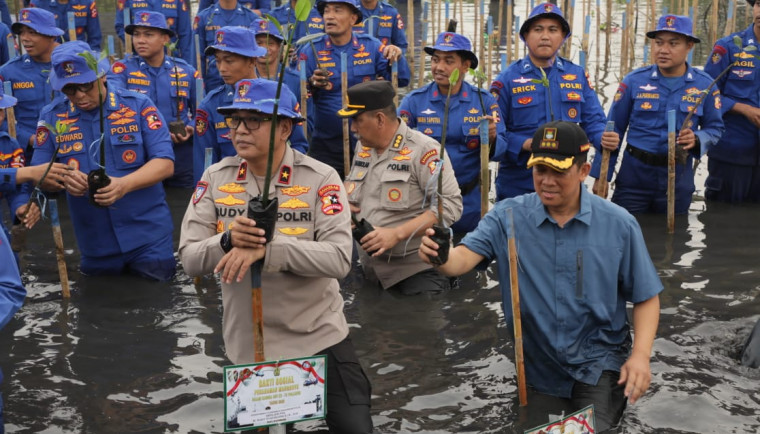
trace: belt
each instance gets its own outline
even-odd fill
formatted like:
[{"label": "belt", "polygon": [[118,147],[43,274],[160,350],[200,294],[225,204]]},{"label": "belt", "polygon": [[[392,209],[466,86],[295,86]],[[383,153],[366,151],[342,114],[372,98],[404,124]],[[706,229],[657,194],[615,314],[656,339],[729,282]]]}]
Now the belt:
[{"label": "belt", "polygon": [[648,165],[657,166],[668,166],[668,154],[656,154],[645,151],[638,148],[628,143],[626,147],[626,152],[627,152],[640,161]]}]

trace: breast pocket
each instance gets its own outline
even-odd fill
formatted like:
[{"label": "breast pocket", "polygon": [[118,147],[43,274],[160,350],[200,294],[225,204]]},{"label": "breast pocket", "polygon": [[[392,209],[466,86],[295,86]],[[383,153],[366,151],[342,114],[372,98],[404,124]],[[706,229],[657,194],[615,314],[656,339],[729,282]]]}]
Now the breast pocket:
[{"label": "breast pocket", "polygon": [[440,140],[442,135],[442,125],[439,123],[418,123],[417,128],[420,132],[437,140]]},{"label": "breast pocket", "polygon": [[[278,218],[276,226],[276,235],[282,236],[293,237],[305,240],[312,240],[315,238],[314,231],[314,226],[315,210],[299,198],[290,198],[286,201],[282,202],[278,212]],[[296,202],[301,204],[301,206],[291,207],[288,205],[292,202]]]},{"label": "breast pocket", "polygon": [[[411,171],[395,170],[387,170],[381,177],[381,206],[385,209],[394,210],[407,209],[409,201],[409,191],[410,187],[408,182],[411,175]],[[398,164],[399,167],[405,166],[411,170],[411,164]]]},{"label": "breast pocket", "polygon": [[660,103],[659,99],[634,99],[633,113],[630,120],[631,124],[647,127],[653,127],[658,125],[661,121],[659,114],[659,107]]},{"label": "breast pocket", "polygon": [[480,141],[480,124],[472,122],[464,122],[462,125],[462,135],[463,139],[460,144],[459,149],[464,152],[473,151],[479,149]]},{"label": "breast pocket", "polygon": [[579,122],[582,106],[585,101],[581,92],[576,90],[571,90],[561,92],[561,114],[560,116],[562,120],[572,122]]},{"label": "breast pocket", "polygon": [[112,130],[117,130],[109,137],[113,151],[113,162],[116,169],[123,170],[136,168],[142,166],[145,162],[145,151],[143,145],[142,136],[136,123],[115,127],[111,127]]},{"label": "breast pocket", "polygon": [[753,68],[743,68],[734,66],[730,71],[728,75],[723,93],[730,96],[734,96],[743,98],[747,98],[747,87],[750,86],[757,76],[756,70]]},{"label": "breast pocket", "polygon": [[[375,64],[371,57],[367,56],[362,58],[354,58],[356,57],[349,58],[348,62],[350,62],[349,74],[353,76],[356,80],[360,81],[364,81],[365,77],[374,78],[376,74],[375,69]],[[337,73],[338,77],[341,76]]]},{"label": "breast pocket", "polygon": [[[696,111],[694,116],[698,118],[702,116],[703,112],[704,102],[696,106],[696,100],[700,99],[698,95],[693,96],[694,101],[684,100],[680,102],[680,111],[686,115],[693,110],[695,110],[695,105],[696,107]],[[696,118],[692,121],[696,123]]]},{"label": "breast pocket", "polygon": [[511,122],[517,127],[528,125],[535,125],[537,122],[536,116],[537,114],[536,110],[539,109],[539,99],[536,92],[531,92],[527,93],[512,94],[511,105],[513,112]]}]

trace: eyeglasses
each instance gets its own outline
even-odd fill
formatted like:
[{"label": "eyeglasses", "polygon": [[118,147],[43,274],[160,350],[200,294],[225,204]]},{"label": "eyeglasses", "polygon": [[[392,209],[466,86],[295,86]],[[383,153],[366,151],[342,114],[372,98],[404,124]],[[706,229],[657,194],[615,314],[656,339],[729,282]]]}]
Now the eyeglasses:
[{"label": "eyeglasses", "polygon": [[83,84],[68,84],[64,86],[61,90],[65,95],[70,97],[75,95],[79,91],[83,93],[87,93],[94,88],[95,81]]},{"label": "eyeglasses", "polygon": [[262,122],[271,121],[273,117],[266,117],[256,116],[244,117],[233,115],[225,118],[226,123],[229,128],[234,130],[238,128],[242,121],[245,125],[246,129],[250,131],[254,131],[260,128]]}]

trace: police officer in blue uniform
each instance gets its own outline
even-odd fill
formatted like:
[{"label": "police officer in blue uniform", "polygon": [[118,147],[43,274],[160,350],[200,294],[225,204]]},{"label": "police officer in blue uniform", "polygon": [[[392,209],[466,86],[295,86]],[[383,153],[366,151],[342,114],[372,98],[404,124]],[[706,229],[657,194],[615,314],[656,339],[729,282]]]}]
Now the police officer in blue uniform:
[{"label": "police officer in blue uniform", "polygon": [[68,24],[68,12],[74,12],[77,39],[86,41],[94,51],[100,51],[101,47],[102,35],[98,15],[98,11],[95,0],[70,0],[66,3],[62,3],[57,0],[31,0],[30,6],[47,10],[51,12],[55,15],[57,27],[64,31],[63,37],[65,41],[69,41]]},{"label": "police officer in blue uniform", "polygon": [[177,42],[177,49],[180,57],[190,64],[194,61],[192,22],[191,21],[189,0],[117,0],[117,11],[115,15],[115,29],[119,37],[124,41],[124,37],[125,25],[123,11],[126,8],[130,8],[130,18],[131,22],[135,22],[135,17],[138,11],[147,10],[162,13],[166,18],[167,26],[176,35],[172,38],[172,42]]},{"label": "police officer in blue uniform", "polygon": [[17,139],[25,151],[26,161],[30,161],[33,150],[34,133],[41,108],[52,100],[53,91],[48,82],[48,77],[51,66],[50,60],[53,49],[59,44],[55,41],[64,32],[55,26],[55,17],[51,12],[37,8],[21,9],[19,21],[13,24],[12,29],[13,33],[19,35],[21,43],[27,53],[13,59],[0,68],[0,80],[12,82],[13,94],[19,102],[15,112],[17,123]]},{"label": "police officer in blue uniform", "polygon": [[[17,56],[17,47],[18,45],[9,27],[0,21],[0,46],[0,65],[7,63],[10,58]],[[10,49],[10,45],[14,47],[14,49]]]},{"label": "police officer in blue uniform", "polygon": [[321,15],[315,6],[311,8],[309,15],[304,22],[297,22],[295,18],[295,6],[298,0],[290,0],[285,2],[280,6],[272,9],[270,13],[282,26],[291,25],[294,32],[292,41],[297,41],[308,34],[314,34],[324,32],[324,23]]},{"label": "police officer in blue uniform", "polygon": [[[391,66],[388,62],[399,62],[398,75],[399,86],[403,87],[408,84],[410,76],[408,65],[399,47],[388,45],[381,50],[382,43],[374,37],[364,34],[359,34],[352,31],[353,26],[361,21],[361,13],[358,8],[358,0],[325,0],[316,5],[324,20],[326,34],[314,42],[314,50],[308,46],[302,47],[299,52],[299,58],[305,60],[306,74],[309,80],[313,103],[315,107],[314,125],[319,127],[313,129],[309,151],[309,155],[333,167],[342,177],[344,173],[344,160],[342,148],[342,123],[336,112],[342,108],[341,75],[341,53],[345,53],[348,61],[347,70],[349,87],[364,81],[372,80],[382,77],[389,81],[391,77]],[[350,141],[351,159],[355,147],[356,139],[351,135]]]},{"label": "police officer in blue uniform", "polygon": [[359,7],[362,14],[362,23],[354,27],[354,31],[363,32],[370,34],[381,41],[383,46],[394,45],[400,48],[405,52],[408,44],[404,30],[404,22],[398,10],[385,1],[375,0],[361,0]]},{"label": "police officer in blue uniform", "polygon": [[[615,122],[615,129],[621,138],[628,129],[625,153],[615,183],[615,190],[611,200],[632,213],[665,213],[667,209],[668,110],[676,110],[677,145],[689,152],[685,164],[676,163],[675,212],[681,215],[688,212],[694,190],[693,156],[699,157],[703,151],[713,149],[724,130],[721,114],[722,103],[718,90],[711,90],[700,105],[696,107],[696,102],[713,80],[709,75],[690,66],[686,61],[688,54],[695,42],[701,41],[692,34],[692,22],[689,17],[672,15],[660,17],[656,30],[647,33],[647,37],[654,40],[653,58],[656,64],[635,70],[627,75],[620,84],[609,112],[609,119]],[[600,165],[597,158],[592,168],[592,176],[598,177]],[[680,129],[690,111],[695,111],[688,126]],[[613,153],[609,163],[613,168],[618,153]]]},{"label": "police officer in blue uniform", "polygon": [[[260,16],[270,11],[271,3],[273,3],[269,0],[243,0],[239,2],[242,6],[254,12]],[[198,11],[201,11],[217,3],[217,1],[213,0],[200,0],[198,8]]]},{"label": "police officer in blue uniform", "polygon": [[[257,44],[266,50],[266,55],[256,58],[256,73],[258,77],[270,80],[277,81],[280,73],[280,51],[285,40],[273,22],[266,19],[260,19],[254,23],[251,27],[254,31]],[[298,71],[286,65],[283,82],[296,97],[300,102],[300,77]]]},{"label": "police officer in blue uniform", "polygon": [[194,130],[193,113],[195,108],[196,92],[195,79],[198,73],[188,63],[179,58],[167,56],[164,51],[164,45],[173,36],[173,32],[167,27],[165,17],[157,12],[141,11],[136,14],[136,21],[125,28],[126,33],[131,35],[136,54],[114,63],[108,76],[108,82],[113,85],[142,93],[149,97],[159,110],[165,119],[170,122],[180,120],[185,124],[185,132],[175,134],[170,131],[175,153],[174,175],[165,181],[166,186],[191,188],[193,184],[193,158],[192,135]]},{"label": "police officer in blue uniform", "polygon": [[[16,312],[22,305],[26,295],[26,290],[23,286],[16,261],[13,256],[9,241],[4,232],[0,230],[0,331],[8,323]],[[0,393],[0,433],[4,431],[2,396]],[[0,372],[0,384],[2,383],[3,377],[1,369]]]},{"label": "police officer in blue uniform", "polygon": [[[193,163],[193,172],[196,183],[203,174],[206,148],[212,148],[212,164],[227,156],[234,156],[236,152],[230,138],[230,131],[225,119],[216,109],[231,104],[234,98],[234,84],[240,80],[257,78],[255,65],[258,57],[266,55],[266,50],[257,45],[254,31],[248,28],[238,27],[224,27],[216,32],[215,44],[207,48],[207,55],[213,55],[225,81],[223,85],[208,92],[196,111],[195,128],[193,143],[194,154]],[[301,126],[292,130],[290,138],[291,147],[303,153],[309,148]]]},{"label": "police officer in blue uniform", "polygon": [[[717,41],[703,71],[715,78],[731,65],[731,70],[718,81],[717,86],[721,93],[723,119],[726,130],[732,132],[722,136],[716,146],[708,150],[708,170],[709,174],[705,183],[705,199],[729,202],[760,202],[760,63],[753,52],[745,52],[744,47],[755,45],[760,41],[760,4],[753,0],[747,0],[753,8],[753,23],[748,28],[725,37]],[[738,37],[741,41],[741,49],[733,41]]]},{"label": "police officer in blue uniform", "polygon": [[507,148],[506,130],[502,121],[497,102],[491,94],[464,81],[469,68],[477,69],[478,61],[469,39],[457,33],[443,32],[438,37],[434,46],[424,47],[425,52],[431,55],[431,71],[434,81],[423,87],[410,92],[402,101],[399,110],[400,116],[407,124],[440,142],[442,138],[446,99],[449,91],[449,77],[454,69],[459,69],[459,79],[451,90],[448,123],[446,134],[446,158],[451,161],[463,199],[464,210],[461,217],[452,227],[455,233],[469,232],[476,227],[481,215],[480,192],[480,122],[485,112],[489,122],[489,135],[490,159],[499,162]]},{"label": "police officer in blue uniform", "polygon": [[[243,6],[236,0],[220,0],[208,8],[199,11],[194,20],[193,29],[195,33],[199,35],[199,49],[203,60],[201,67],[206,91],[209,92],[225,83],[219,73],[213,54],[209,54],[208,47],[216,44],[215,37],[217,31],[222,28],[232,26],[249,27],[259,18],[254,12]],[[234,81],[230,84],[234,85]]]},{"label": "police officer in blue uniform", "polygon": [[[36,135],[37,145],[32,165],[50,161],[57,145],[59,149],[56,159],[72,168],[64,181],[70,213],[81,257],[80,271],[89,275],[117,275],[125,272],[160,281],[171,280],[176,268],[172,242],[172,221],[161,181],[172,174],[174,157],[170,136],[162,115],[147,96],[116,87],[107,90],[105,74],[109,67],[107,58],[99,62],[97,74],[89,68],[80,53],[87,52],[97,57],[82,40],[64,43],[55,49],[52,56],[51,86],[65,95],[43,109]],[[105,161],[104,168],[110,178],[110,184],[99,188],[88,198],[88,173],[96,169],[101,158]],[[68,132],[56,136],[43,124],[55,125],[58,120],[70,126]],[[103,145],[99,144],[101,107],[104,115]]]},{"label": "police officer in blue uniform", "polygon": [[[499,172],[496,182],[498,200],[534,191],[531,170],[527,168],[532,136],[539,126],[552,120],[562,120],[577,123],[582,127],[597,150],[604,146],[614,150],[619,140],[615,133],[604,133],[605,123],[604,112],[588,80],[586,73],[582,68],[557,54],[561,46],[570,35],[570,26],[557,6],[550,3],[542,3],[534,8],[529,17],[520,27],[520,36],[528,48],[528,56],[514,62],[498,76],[491,86],[491,92],[497,99],[506,123],[508,147],[505,157],[500,163]],[[548,81],[545,86],[532,80],[542,80],[544,73]]]}]

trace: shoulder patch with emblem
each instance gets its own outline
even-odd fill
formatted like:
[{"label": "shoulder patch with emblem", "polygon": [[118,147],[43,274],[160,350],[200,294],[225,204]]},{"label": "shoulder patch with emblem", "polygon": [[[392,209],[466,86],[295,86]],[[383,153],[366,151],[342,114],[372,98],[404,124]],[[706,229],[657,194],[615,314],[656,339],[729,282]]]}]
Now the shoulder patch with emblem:
[{"label": "shoulder patch with emblem", "polygon": [[208,187],[208,182],[204,181],[199,181],[196,186],[192,199],[192,201],[194,205],[198,203],[202,198],[206,192]]}]

